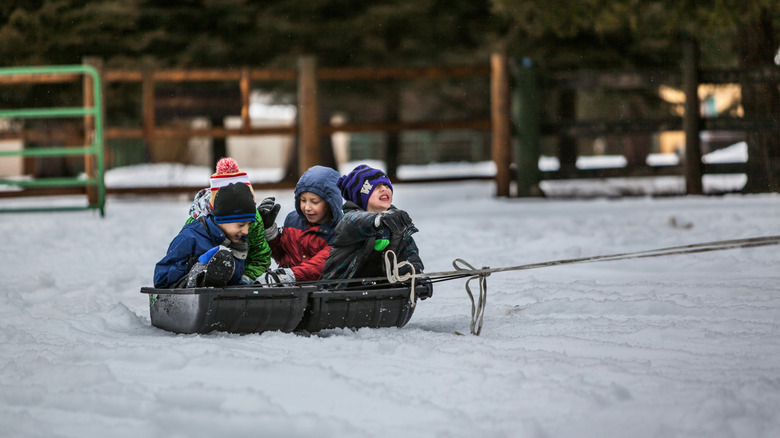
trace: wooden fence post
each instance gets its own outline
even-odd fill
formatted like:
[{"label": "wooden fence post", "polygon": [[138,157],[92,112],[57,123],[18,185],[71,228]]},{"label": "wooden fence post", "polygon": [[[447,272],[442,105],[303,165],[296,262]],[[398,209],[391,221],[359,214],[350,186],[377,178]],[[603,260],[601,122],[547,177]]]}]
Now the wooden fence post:
[{"label": "wooden fence post", "polygon": [[[84,107],[91,107],[95,102],[95,84],[90,75],[84,73],[83,78],[83,103]],[[96,122],[94,116],[84,116],[84,141],[85,147],[93,143],[95,134]],[[86,153],[84,160],[85,173],[89,179],[96,176],[98,163],[95,160],[95,156]],[[100,204],[98,186],[89,184],[85,189],[89,205],[96,205]],[[82,59],[82,64],[94,67],[98,72],[102,77],[103,62],[100,58],[90,57],[86,57]],[[103,115],[101,120],[105,120],[105,105],[98,109]],[[104,90],[98,90],[98,94],[103,97],[101,104],[105,98]],[[103,87],[103,81],[100,81],[100,86]],[[109,155],[105,154],[104,159]],[[105,162],[102,167],[105,168]]]},{"label": "wooden fence post", "polygon": [[700,131],[701,122],[700,115],[700,103],[698,95],[698,47],[695,41],[686,38],[683,42],[683,54],[682,77],[685,100],[683,122],[683,127],[685,135],[685,171],[686,193],[697,195],[703,194],[703,185],[702,181],[703,165],[701,160]]},{"label": "wooden fence post", "polygon": [[317,87],[317,62],[314,56],[304,56],[299,59],[298,66],[298,146],[299,150],[298,159],[298,176],[319,162],[319,129]]},{"label": "wooden fence post", "polygon": [[147,69],[143,71],[142,76],[142,129],[143,141],[147,150],[152,157],[152,142],[154,138],[155,124],[155,88],[153,76],[153,72]]},{"label": "wooden fence post", "polygon": [[502,53],[494,53],[491,57],[491,114],[492,136],[492,158],[496,166],[496,196],[503,197],[509,197],[509,191],[511,154],[511,135],[508,64],[506,55]]},{"label": "wooden fence post", "polygon": [[241,97],[241,115],[242,125],[241,127],[242,133],[248,133],[251,127],[251,121],[249,111],[251,101],[251,84],[250,69],[247,67],[243,67],[241,73],[240,85]]}]

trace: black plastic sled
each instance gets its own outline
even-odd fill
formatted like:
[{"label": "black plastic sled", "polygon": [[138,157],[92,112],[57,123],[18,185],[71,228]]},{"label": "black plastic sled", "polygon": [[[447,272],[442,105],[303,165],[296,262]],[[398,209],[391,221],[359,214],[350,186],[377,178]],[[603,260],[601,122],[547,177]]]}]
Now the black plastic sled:
[{"label": "black plastic sled", "polygon": [[[409,286],[405,286],[343,291],[319,290],[314,286],[261,287],[256,285],[244,285],[219,288],[209,287],[171,289],[141,288],[141,292],[150,296],[150,315],[152,325],[171,332],[185,334],[198,333],[203,334],[215,331],[246,334],[273,331],[291,332],[296,331],[316,332],[321,330],[335,328],[363,328],[404,327],[411,318],[413,311],[409,298],[410,292]],[[424,292],[424,287],[417,287],[417,293]]]}]

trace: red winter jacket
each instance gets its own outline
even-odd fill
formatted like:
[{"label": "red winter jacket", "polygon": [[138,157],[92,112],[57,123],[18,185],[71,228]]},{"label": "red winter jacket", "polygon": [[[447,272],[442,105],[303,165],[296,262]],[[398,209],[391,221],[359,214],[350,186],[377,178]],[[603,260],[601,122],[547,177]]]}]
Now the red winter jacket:
[{"label": "red winter jacket", "polygon": [[[330,253],[330,246],[335,236],[335,229],[336,225],[343,215],[342,208],[342,199],[337,183],[340,176],[336,170],[321,166],[312,166],[300,178],[294,191],[295,199],[295,211],[290,212],[285,219],[281,234],[278,238],[268,241],[273,257],[279,267],[292,269],[296,281],[310,281],[317,280],[322,273],[326,260]],[[331,214],[331,220],[321,225],[313,225],[308,222],[300,208],[300,197],[303,192],[308,192],[318,195],[328,203]]]},{"label": "red winter jacket", "polygon": [[279,267],[291,268],[295,277],[296,281],[309,281],[318,279],[323,269],[330,252],[331,247],[323,237],[323,231],[326,235],[333,234],[320,228],[331,228],[333,224],[329,223],[322,225],[312,225],[307,223],[304,230],[291,226],[284,226],[279,237],[268,242],[271,248],[273,258],[277,261]]}]

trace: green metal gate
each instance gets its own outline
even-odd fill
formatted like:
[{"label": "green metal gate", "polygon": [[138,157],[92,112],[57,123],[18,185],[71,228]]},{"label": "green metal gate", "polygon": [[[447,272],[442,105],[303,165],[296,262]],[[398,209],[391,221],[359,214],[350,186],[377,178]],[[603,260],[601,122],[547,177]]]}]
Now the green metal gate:
[{"label": "green metal gate", "polygon": [[[70,66],[24,67],[0,68],[0,76],[70,75],[79,74],[92,79],[90,94],[84,96],[92,96],[91,102],[86,98],[82,107],[35,108],[21,109],[0,109],[0,118],[15,119],[85,117],[85,129],[84,136],[86,145],[82,147],[54,147],[26,149],[15,151],[0,151],[0,156],[54,157],[84,155],[86,178],[76,177],[44,178],[19,180],[15,179],[0,179],[0,186],[4,185],[35,188],[48,187],[73,187],[84,186],[87,194],[87,206],[54,206],[27,208],[0,209],[0,213],[15,212],[42,212],[58,210],[72,210],[99,209],[101,217],[104,217],[105,201],[104,166],[103,151],[104,147],[101,92],[102,88],[98,71],[90,65],[72,65]],[[85,87],[89,85],[85,79]]]}]

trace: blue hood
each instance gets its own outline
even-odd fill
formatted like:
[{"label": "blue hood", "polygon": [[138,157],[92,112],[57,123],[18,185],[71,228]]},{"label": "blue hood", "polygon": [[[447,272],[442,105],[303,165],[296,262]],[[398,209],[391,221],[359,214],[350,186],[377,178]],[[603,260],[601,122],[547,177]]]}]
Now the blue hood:
[{"label": "blue hood", "polygon": [[301,176],[295,188],[294,195],[295,208],[299,216],[303,218],[304,216],[300,208],[300,202],[299,198],[302,193],[307,192],[313,193],[321,197],[329,204],[333,218],[334,223],[338,222],[343,215],[342,207],[343,199],[337,184],[340,174],[335,170],[331,168],[317,165],[310,168]]}]

